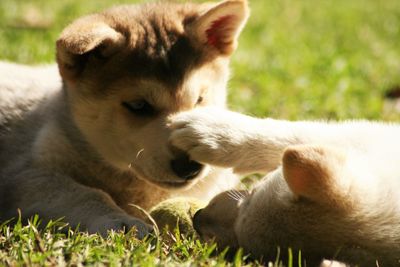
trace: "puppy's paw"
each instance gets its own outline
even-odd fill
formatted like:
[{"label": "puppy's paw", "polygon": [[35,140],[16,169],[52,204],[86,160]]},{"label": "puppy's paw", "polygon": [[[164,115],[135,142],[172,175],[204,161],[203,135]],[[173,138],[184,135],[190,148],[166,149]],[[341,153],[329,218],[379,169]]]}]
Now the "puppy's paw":
[{"label": "puppy's paw", "polygon": [[98,219],[94,219],[93,223],[89,225],[88,230],[89,233],[98,233],[103,236],[107,236],[108,231],[112,230],[117,231],[122,231],[126,233],[133,228],[137,229],[136,230],[136,236],[138,239],[142,239],[149,234],[153,233],[153,228],[151,225],[147,224],[141,220],[131,216],[123,214],[117,215],[111,215],[102,217]]},{"label": "puppy's paw", "polygon": [[186,152],[190,155],[191,159],[199,162],[224,167],[232,167],[234,163],[235,152],[241,145],[245,137],[241,123],[243,119],[248,117],[219,108],[214,108],[209,107],[205,108],[199,108],[192,111],[184,112],[176,115],[170,119],[170,127],[172,131],[170,138],[170,143],[174,146]]}]

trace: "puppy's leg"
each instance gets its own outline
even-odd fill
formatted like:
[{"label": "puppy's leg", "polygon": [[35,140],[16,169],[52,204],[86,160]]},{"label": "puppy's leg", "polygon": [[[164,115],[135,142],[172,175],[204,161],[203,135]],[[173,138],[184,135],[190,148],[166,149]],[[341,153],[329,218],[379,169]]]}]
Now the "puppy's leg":
[{"label": "puppy's leg", "polygon": [[15,215],[15,210],[20,209],[24,218],[28,218],[36,213],[44,222],[61,218],[72,227],[80,226],[80,230],[86,230],[90,233],[99,233],[106,236],[108,230],[123,230],[127,231],[133,227],[137,228],[137,237],[142,238],[153,229],[141,220],[129,215],[116,205],[109,195],[100,190],[84,186],[75,182],[72,178],[54,174],[53,175],[42,171],[29,170],[18,175],[8,185],[2,188],[9,188],[8,192],[3,192],[4,199],[12,199],[12,207],[6,207],[9,218],[1,218],[6,220]]},{"label": "puppy's leg", "polygon": [[296,122],[268,119],[259,119],[223,109],[206,107],[178,114],[171,118],[170,126],[173,130],[170,141],[175,146],[189,153],[192,159],[203,163],[226,167],[232,167],[237,172],[242,173],[271,171],[281,164],[281,158],[286,147],[290,145],[303,144],[322,144],[341,147],[348,149],[361,151],[363,153],[367,152],[379,159],[384,157],[386,165],[397,170],[399,165],[395,160],[400,147],[400,143],[392,140],[397,140],[400,133],[400,127],[393,125],[360,121],[352,121],[340,123],[312,122],[300,121]]},{"label": "puppy's leg", "polygon": [[291,144],[298,143],[298,142],[289,130],[285,122],[276,122],[270,123],[265,120],[259,119],[223,109],[209,108],[200,108],[193,111],[184,112],[172,117],[170,126],[173,130],[170,140],[171,144],[189,153],[192,159],[203,163],[215,165],[223,167],[233,167],[234,171],[239,173],[258,172],[267,172],[276,168],[280,163],[284,148]]}]

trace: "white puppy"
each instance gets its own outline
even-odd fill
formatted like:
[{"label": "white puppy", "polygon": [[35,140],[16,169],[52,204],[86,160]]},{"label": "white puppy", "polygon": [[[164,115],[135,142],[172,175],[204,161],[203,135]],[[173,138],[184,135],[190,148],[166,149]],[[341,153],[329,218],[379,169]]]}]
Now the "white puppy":
[{"label": "white puppy", "polygon": [[172,144],[187,152],[194,161],[225,167],[231,167],[242,173],[275,171],[264,179],[248,194],[236,199],[232,198],[232,192],[226,192],[215,197],[205,209],[196,214],[194,221],[195,227],[203,237],[216,239],[221,245],[240,246],[257,257],[275,257],[277,245],[285,252],[288,247],[301,250],[308,263],[316,264],[323,258],[335,259],[371,266],[377,261],[384,266],[398,266],[400,257],[400,156],[400,125],[358,121],[336,123],[314,122],[295,122],[267,119],[259,119],[216,108],[203,108],[190,112],[182,113],[171,119],[171,126],[174,130],[171,137]]}]

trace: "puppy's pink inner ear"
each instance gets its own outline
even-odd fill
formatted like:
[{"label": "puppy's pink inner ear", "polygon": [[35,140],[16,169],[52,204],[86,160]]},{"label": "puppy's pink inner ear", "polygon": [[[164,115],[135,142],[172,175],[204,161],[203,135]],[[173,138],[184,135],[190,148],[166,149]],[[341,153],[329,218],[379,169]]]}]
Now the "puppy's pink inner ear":
[{"label": "puppy's pink inner ear", "polygon": [[298,145],[287,148],[284,153],[282,165],[284,177],[291,191],[296,195],[305,197],[318,202],[336,202],[341,196],[343,192],[346,192],[347,186],[343,179],[345,178],[342,169],[346,161],[345,156],[342,152],[332,148],[326,147],[307,145]]},{"label": "puppy's pink inner ear", "polygon": [[227,0],[207,8],[206,12],[201,15],[194,21],[189,24],[187,28],[189,32],[200,48],[207,52],[219,54],[229,56],[235,49],[237,45],[237,39],[248,17],[249,13],[247,3],[245,0]]},{"label": "puppy's pink inner ear", "polygon": [[208,45],[210,45],[220,50],[222,50],[224,46],[226,46],[232,40],[229,40],[232,30],[233,30],[231,25],[233,20],[235,19],[235,15],[226,15],[212,22],[210,27],[206,30],[207,41]]},{"label": "puppy's pink inner ear", "polygon": [[286,179],[291,190],[295,195],[308,195],[308,191],[310,190],[310,186],[312,186],[312,183],[310,175],[307,170],[303,169],[303,167],[299,166],[293,166],[293,165],[289,167],[287,165],[285,169],[284,170]]}]

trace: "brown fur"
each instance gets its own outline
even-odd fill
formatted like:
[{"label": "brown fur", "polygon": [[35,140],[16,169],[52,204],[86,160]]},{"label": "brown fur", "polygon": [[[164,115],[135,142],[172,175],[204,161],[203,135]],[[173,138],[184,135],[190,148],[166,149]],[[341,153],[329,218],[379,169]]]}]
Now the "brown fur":
[{"label": "brown fur", "polygon": [[[231,188],[237,181],[231,170],[215,168],[191,162],[186,154],[169,143],[168,117],[182,110],[190,110],[197,106],[214,105],[224,107],[228,74],[229,57],[248,14],[246,1],[232,0],[216,4],[186,4],[156,3],[115,7],[101,13],[87,16],[75,21],[64,30],[57,42],[57,61],[63,82],[47,88],[41,83],[31,83],[35,86],[4,86],[1,82],[14,73],[0,72],[0,96],[1,123],[0,148],[1,175],[0,180],[0,221],[17,215],[17,209],[21,209],[24,219],[36,213],[45,221],[62,217],[73,226],[80,224],[82,229],[105,234],[110,229],[117,230],[136,226],[140,238],[150,230],[139,218],[144,216],[129,204],[134,203],[147,209],[166,198],[177,195],[198,197],[206,200],[222,190]],[[204,41],[204,37],[215,21],[229,13],[233,19],[220,25],[225,29],[223,33],[215,32],[214,37],[230,49],[223,51]],[[173,165],[184,169],[188,166],[201,166],[189,179],[177,172]],[[30,103],[26,89],[33,93],[33,104],[9,105],[9,101],[17,103]],[[138,112],[131,107],[132,103],[146,106]],[[27,73],[35,70],[20,66],[14,71],[23,70]],[[30,84],[31,78],[26,78],[25,83]]]}]

